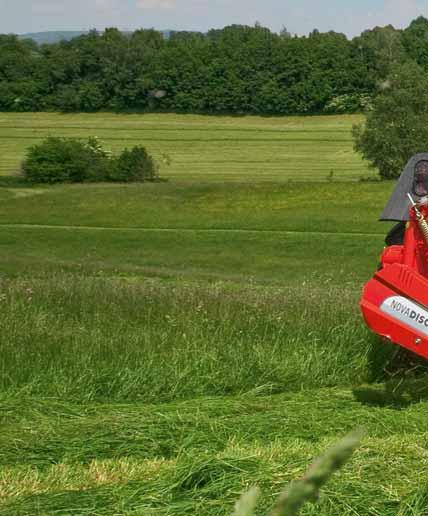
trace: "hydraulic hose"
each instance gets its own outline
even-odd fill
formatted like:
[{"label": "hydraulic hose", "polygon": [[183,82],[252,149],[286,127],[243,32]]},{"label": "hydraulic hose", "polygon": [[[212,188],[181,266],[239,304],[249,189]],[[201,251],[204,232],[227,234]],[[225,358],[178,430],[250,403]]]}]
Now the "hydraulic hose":
[{"label": "hydraulic hose", "polygon": [[418,223],[418,225],[424,239],[426,245],[428,246],[428,223],[424,216],[418,208],[411,195],[409,193],[408,196],[412,204]]}]

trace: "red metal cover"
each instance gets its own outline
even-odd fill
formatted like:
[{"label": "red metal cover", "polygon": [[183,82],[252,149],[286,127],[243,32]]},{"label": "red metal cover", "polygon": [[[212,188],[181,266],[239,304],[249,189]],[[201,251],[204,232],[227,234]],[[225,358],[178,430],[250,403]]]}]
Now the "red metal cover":
[{"label": "red metal cover", "polygon": [[[365,286],[360,304],[366,323],[374,332],[396,344],[404,347],[423,357],[428,358],[428,249],[418,226],[414,212],[411,208],[410,215],[410,221],[407,226],[403,246],[393,246],[386,248],[381,258],[382,262],[381,268]],[[424,206],[423,213],[428,219],[428,207]]]},{"label": "red metal cover", "polygon": [[401,264],[394,264],[386,267],[377,273],[374,278],[366,284],[361,302],[361,308],[367,324],[374,332],[428,359],[428,281],[405,265]]}]

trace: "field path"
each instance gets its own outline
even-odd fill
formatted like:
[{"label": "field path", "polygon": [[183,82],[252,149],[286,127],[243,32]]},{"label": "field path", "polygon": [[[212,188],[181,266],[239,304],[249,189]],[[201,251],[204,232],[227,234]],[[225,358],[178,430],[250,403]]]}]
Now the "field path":
[{"label": "field path", "polygon": [[342,236],[359,236],[363,237],[370,236],[379,236],[384,234],[380,232],[337,232],[315,231],[281,230],[247,229],[233,228],[215,228],[211,229],[203,228],[166,228],[120,227],[115,227],[72,225],[52,225],[19,223],[15,224],[6,223],[4,224],[0,223],[0,227],[12,229],[14,228],[37,229],[54,229],[77,230],[115,231],[148,232],[170,232],[174,233],[178,232],[185,233],[216,233],[241,234],[249,233],[264,234],[296,235],[300,234],[309,235]]}]

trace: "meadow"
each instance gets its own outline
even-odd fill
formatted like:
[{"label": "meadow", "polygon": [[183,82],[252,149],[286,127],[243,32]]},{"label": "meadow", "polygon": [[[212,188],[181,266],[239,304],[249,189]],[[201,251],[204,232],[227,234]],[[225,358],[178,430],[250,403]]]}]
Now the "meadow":
[{"label": "meadow", "polygon": [[167,171],[168,177],[192,181],[234,181],[253,180],[276,181],[325,179],[335,175],[343,179],[355,180],[368,173],[366,164],[352,151],[351,125],[362,121],[362,117],[357,115],[321,117],[297,117],[277,118],[247,117],[217,117],[159,114],[151,115],[78,114],[0,113],[0,174],[9,175],[11,171],[17,171],[27,147],[50,135],[83,138],[96,135],[114,152],[143,142],[150,153],[159,160],[166,153],[171,159],[171,166]]},{"label": "meadow", "polygon": [[[350,128],[356,117],[323,117],[282,119],[116,115],[1,114],[0,203],[0,515],[61,514],[230,515],[240,492],[259,484],[263,494],[258,514],[263,514],[286,483],[302,474],[314,457],[339,436],[356,427],[365,427],[364,443],[346,467],[331,480],[318,503],[305,506],[302,515],[338,515],[421,516],[427,513],[428,485],[424,478],[428,457],[426,415],[428,404],[428,384],[423,377],[389,378],[384,369],[394,350],[378,342],[363,325],[357,305],[363,284],[375,269],[388,226],[376,220],[393,186],[389,183],[361,182],[359,177],[373,174],[352,150]],[[134,136],[157,153],[169,152],[173,164],[164,173],[169,182],[138,185],[27,185],[13,175],[28,144],[57,129],[76,136],[96,134],[118,148]]]}]

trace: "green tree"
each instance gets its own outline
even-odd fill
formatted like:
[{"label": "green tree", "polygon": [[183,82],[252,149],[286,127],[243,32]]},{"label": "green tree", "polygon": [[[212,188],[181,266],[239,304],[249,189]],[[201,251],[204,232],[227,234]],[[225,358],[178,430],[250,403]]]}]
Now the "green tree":
[{"label": "green tree", "polygon": [[355,148],[369,162],[372,167],[377,168],[382,178],[394,178],[398,177],[409,158],[416,153],[428,151],[428,78],[422,68],[415,63],[410,62],[396,67],[390,75],[381,92],[374,101],[373,110],[369,113],[365,124],[354,127]]},{"label": "green tree", "polygon": [[359,53],[362,60],[366,63],[368,73],[376,80],[380,80],[384,79],[390,74],[393,67],[406,59],[405,49],[402,39],[402,31],[396,29],[391,25],[383,27],[377,27],[371,30],[366,30],[358,37],[353,39],[353,43],[357,56]]},{"label": "green tree", "polygon": [[414,20],[413,20],[408,28],[404,30],[402,37],[402,42],[408,56],[426,69],[428,69],[428,19],[421,16]]},{"label": "green tree", "polygon": [[37,109],[43,93],[34,77],[35,72],[41,61],[38,47],[33,41],[29,40],[21,41],[16,36],[10,35],[0,35],[0,111],[31,111]]},{"label": "green tree", "polygon": [[428,19],[418,18],[403,32],[389,26],[368,31],[351,41],[343,34],[332,32],[323,33],[316,29],[306,37],[291,36],[285,28],[277,35],[258,23],[254,26],[236,25],[210,31],[206,34],[184,31],[171,33],[168,39],[155,30],[138,30],[133,33],[123,32],[115,28],[108,28],[103,32],[92,31],[68,41],[39,46],[31,41],[23,41],[14,36],[0,36],[0,110],[18,111],[53,110],[69,111],[128,110],[149,110],[222,113],[301,114],[328,112],[349,112],[361,110],[366,98],[375,93],[377,84],[389,74],[391,67],[410,59],[428,68]]}]

